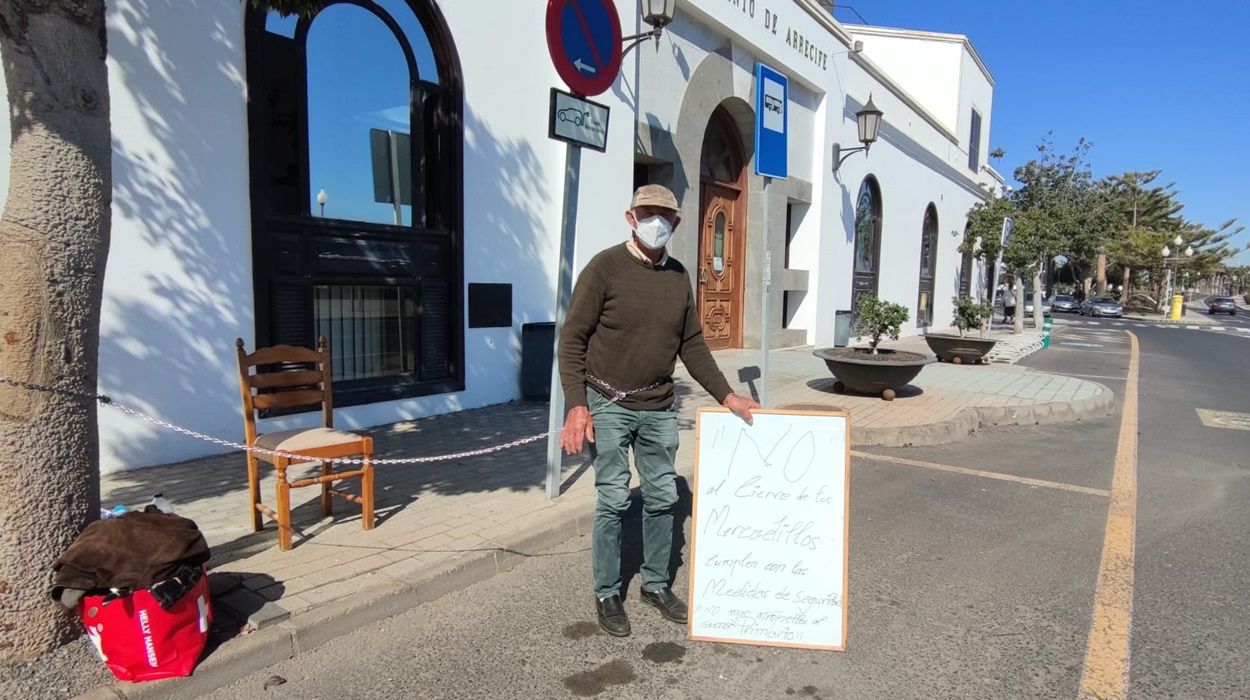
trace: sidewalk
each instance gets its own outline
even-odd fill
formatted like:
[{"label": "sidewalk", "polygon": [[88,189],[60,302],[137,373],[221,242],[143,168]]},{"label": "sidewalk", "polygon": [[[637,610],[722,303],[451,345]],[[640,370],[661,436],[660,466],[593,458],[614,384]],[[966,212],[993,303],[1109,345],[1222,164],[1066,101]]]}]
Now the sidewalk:
[{"label": "sidewalk", "polygon": [[[546,444],[542,441],[501,453],[431,465],[378,467],[376,481],[377,527],[363,532],[354,509],[337,503],[335,518],[320,519],[317,488],[297,489],[291,495],[296,548],[279,552],[272,524],[259,534],[250,532],[244,458],[236,453],[109,475],[102,479],[102,503],[138,505],[162,491],[181,514],[197,521],[212,548],[214,601],[224,625],[222,645],[207,657],[191,679],[101,688],[93,697],[183,697],[252,672],[353,629],[493,576],[578,534],[589,533],[595,496],[593,472],[584,456],[565,459],[561,497],[550,501],[543,492]],[[850,411],[854,447],[934,444],[960,439],[982,425],[1073,421],[1105,414],[1113,404],[1112,392],[1100,384],[1009,365],[930,365],[894,400],[832,393],[833,378],[808,347],[770,353],[770,406],[841,407]],[[370,429],[379,457],[439,455],[499,444],[547,430],[547,403],[515,402]],[[679,367],[677,375],[681,445],[677,460],[678,474],[691,478],[695,409],[715,404]],[[737,391],[747,396],[758,390],[758,350],[717,351],[716,358]],[[907,338],[889,346],[928,353],[923,338]],[[262,481],[262,494],[271,502],[275,480]]]}]

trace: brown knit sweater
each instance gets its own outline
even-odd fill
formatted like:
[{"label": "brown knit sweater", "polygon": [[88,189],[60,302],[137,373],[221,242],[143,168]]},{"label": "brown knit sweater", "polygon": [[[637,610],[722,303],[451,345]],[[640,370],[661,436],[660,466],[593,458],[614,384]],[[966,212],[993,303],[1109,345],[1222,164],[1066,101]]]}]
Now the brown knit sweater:
[{"label": "brown knit sweater", "polygon": [[633,410],[660,410],[674,403],[672,373],[679,356],[692,376],[720,403],[732,392],[704,341],[686,268],[670,256],[664,265],[653,267],[631,255],[624,243],[598,253],[582,271],[577,281],[559,343],[560,372],[567,408],[586,405],[586,386],[590,386],[609,398],[612,392],[587,375],[599,378],[618,390],[629,391],[659,383],[653,389],[631,395],[618,403]]}]

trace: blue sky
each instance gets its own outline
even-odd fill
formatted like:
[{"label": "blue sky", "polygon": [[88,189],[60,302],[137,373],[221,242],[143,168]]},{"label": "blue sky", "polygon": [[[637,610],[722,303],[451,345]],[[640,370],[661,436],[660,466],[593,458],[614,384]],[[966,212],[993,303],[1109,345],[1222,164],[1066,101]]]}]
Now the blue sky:
[{"label": "blue sky", "polygon": [[[1007,156],[991,163],[1006,176],[1036,153],[1035,146],[1051,130],[1056,148],[1068,152],[1082,136],[1095,143],[1089,157],[1096,177],[1131,170],[1163,170],[1159,183],[1175,182],[1188,218],[1214,227],[1234,216],[1250,229],[1250,47],[1245,38],[1250,25],[1250,2],[1243,0],[1207,0],[1193,3],[1153,0],[1053,0],[1046,2],[966,0],[859,0],[849,3],[870,24],[963,34],[968,36],[996,79],[990,149],[1002,147]],[[1242,232],[1233,243],[1242,250],[1234,262],[1250,265],[1250,232]],[[834,12],[839,21],[858,24],[861,20],[844,6]]]}]

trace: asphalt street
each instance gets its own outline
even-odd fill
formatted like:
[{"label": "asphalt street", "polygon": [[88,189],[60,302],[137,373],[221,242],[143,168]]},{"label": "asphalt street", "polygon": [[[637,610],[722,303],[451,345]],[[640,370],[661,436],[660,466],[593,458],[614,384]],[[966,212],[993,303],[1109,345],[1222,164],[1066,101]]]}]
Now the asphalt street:
[{"label": "asphalt street", "polygon": [[[1102,551],[1115,540],[1107,525],[1114,492],[1124,496],[1123,481],[1113,481],[1121,439],[1121,405],[1106,417],[1067,425],[986,429],[960,443],[926,448],[864,448],[852,462],[848,651],[836,653],[687,641],[684,630],[638,602],[636,575],[626,601],[635,634],[622,640],[598,632],[593,611],[588,539],[576,538],[493,579],[357,630],[280,665],[222,688],[209,697],[616,698],[920,698],[1077,697],[1092,668],[1120,668],[1128,675],[1128,697],[1240,697],[1250,685],[1250,656],[1243,643],[1250,616],[1245,600],[1250,514],[1242,505],[1250,490],[1250,333],[1129,325],[1060,318],[1052,346],[1023,362],[1039,370],[1082,376],[1124,394],[1130,363],[1130,330],[1140,341],[1137,483],[1130,502],[1136,509],[1136,538],[1128,537],[1129,556],[1106,562]],[[1109,565],[1113,579],[1132,581],[1131,617],[1119,629],[1132,660],[1121,666],[1101,648],[1087,653]],[[638,522],[627,524],[626,572],[638,569]],[[681,562],[675,588],[685,590],[687,567]],[[951,473],[943,465],[959,466],[977,473]],[[1244,415],[1199,414],[1198,408]]]}]

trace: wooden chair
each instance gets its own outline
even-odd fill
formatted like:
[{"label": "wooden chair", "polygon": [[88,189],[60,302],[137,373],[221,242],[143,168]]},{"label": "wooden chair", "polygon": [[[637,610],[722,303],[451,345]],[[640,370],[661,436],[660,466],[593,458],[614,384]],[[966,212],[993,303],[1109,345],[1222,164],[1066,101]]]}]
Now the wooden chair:
[{"label": "wooden chair", "polygon": [[[298,454],[302,459],[247,452],[247,465],[253,530],[262,529],[262,513],[278,523],[280,550],[289,550],[292,545],[290,494],[292,488],[320,485],[322,516],[332,515],[332,495],[361,506],[363,529],[374,528],[374,473],[372,463],[372,438],[333,429],[330,356],[326,338],[321,336],[316,350],[287,345],[260,348],[250,354],[245,352],[243,339],[236,340],[246,442],[249,447]],[[322,407],[323,427],[279,431],[257,434],[256,411],[266,409],[287,409],[318,404]],[[364,463],[359,469],[333,472],[332,462],[321,461],[321,475],[288,482],[287,473],[290,465],[357,455],[363,456]],[[273,464],[277,471],[276,512],[261,502],[259,487],[260,460]],[[332,487],[334,481],[361,478],[360,497]]]}]

